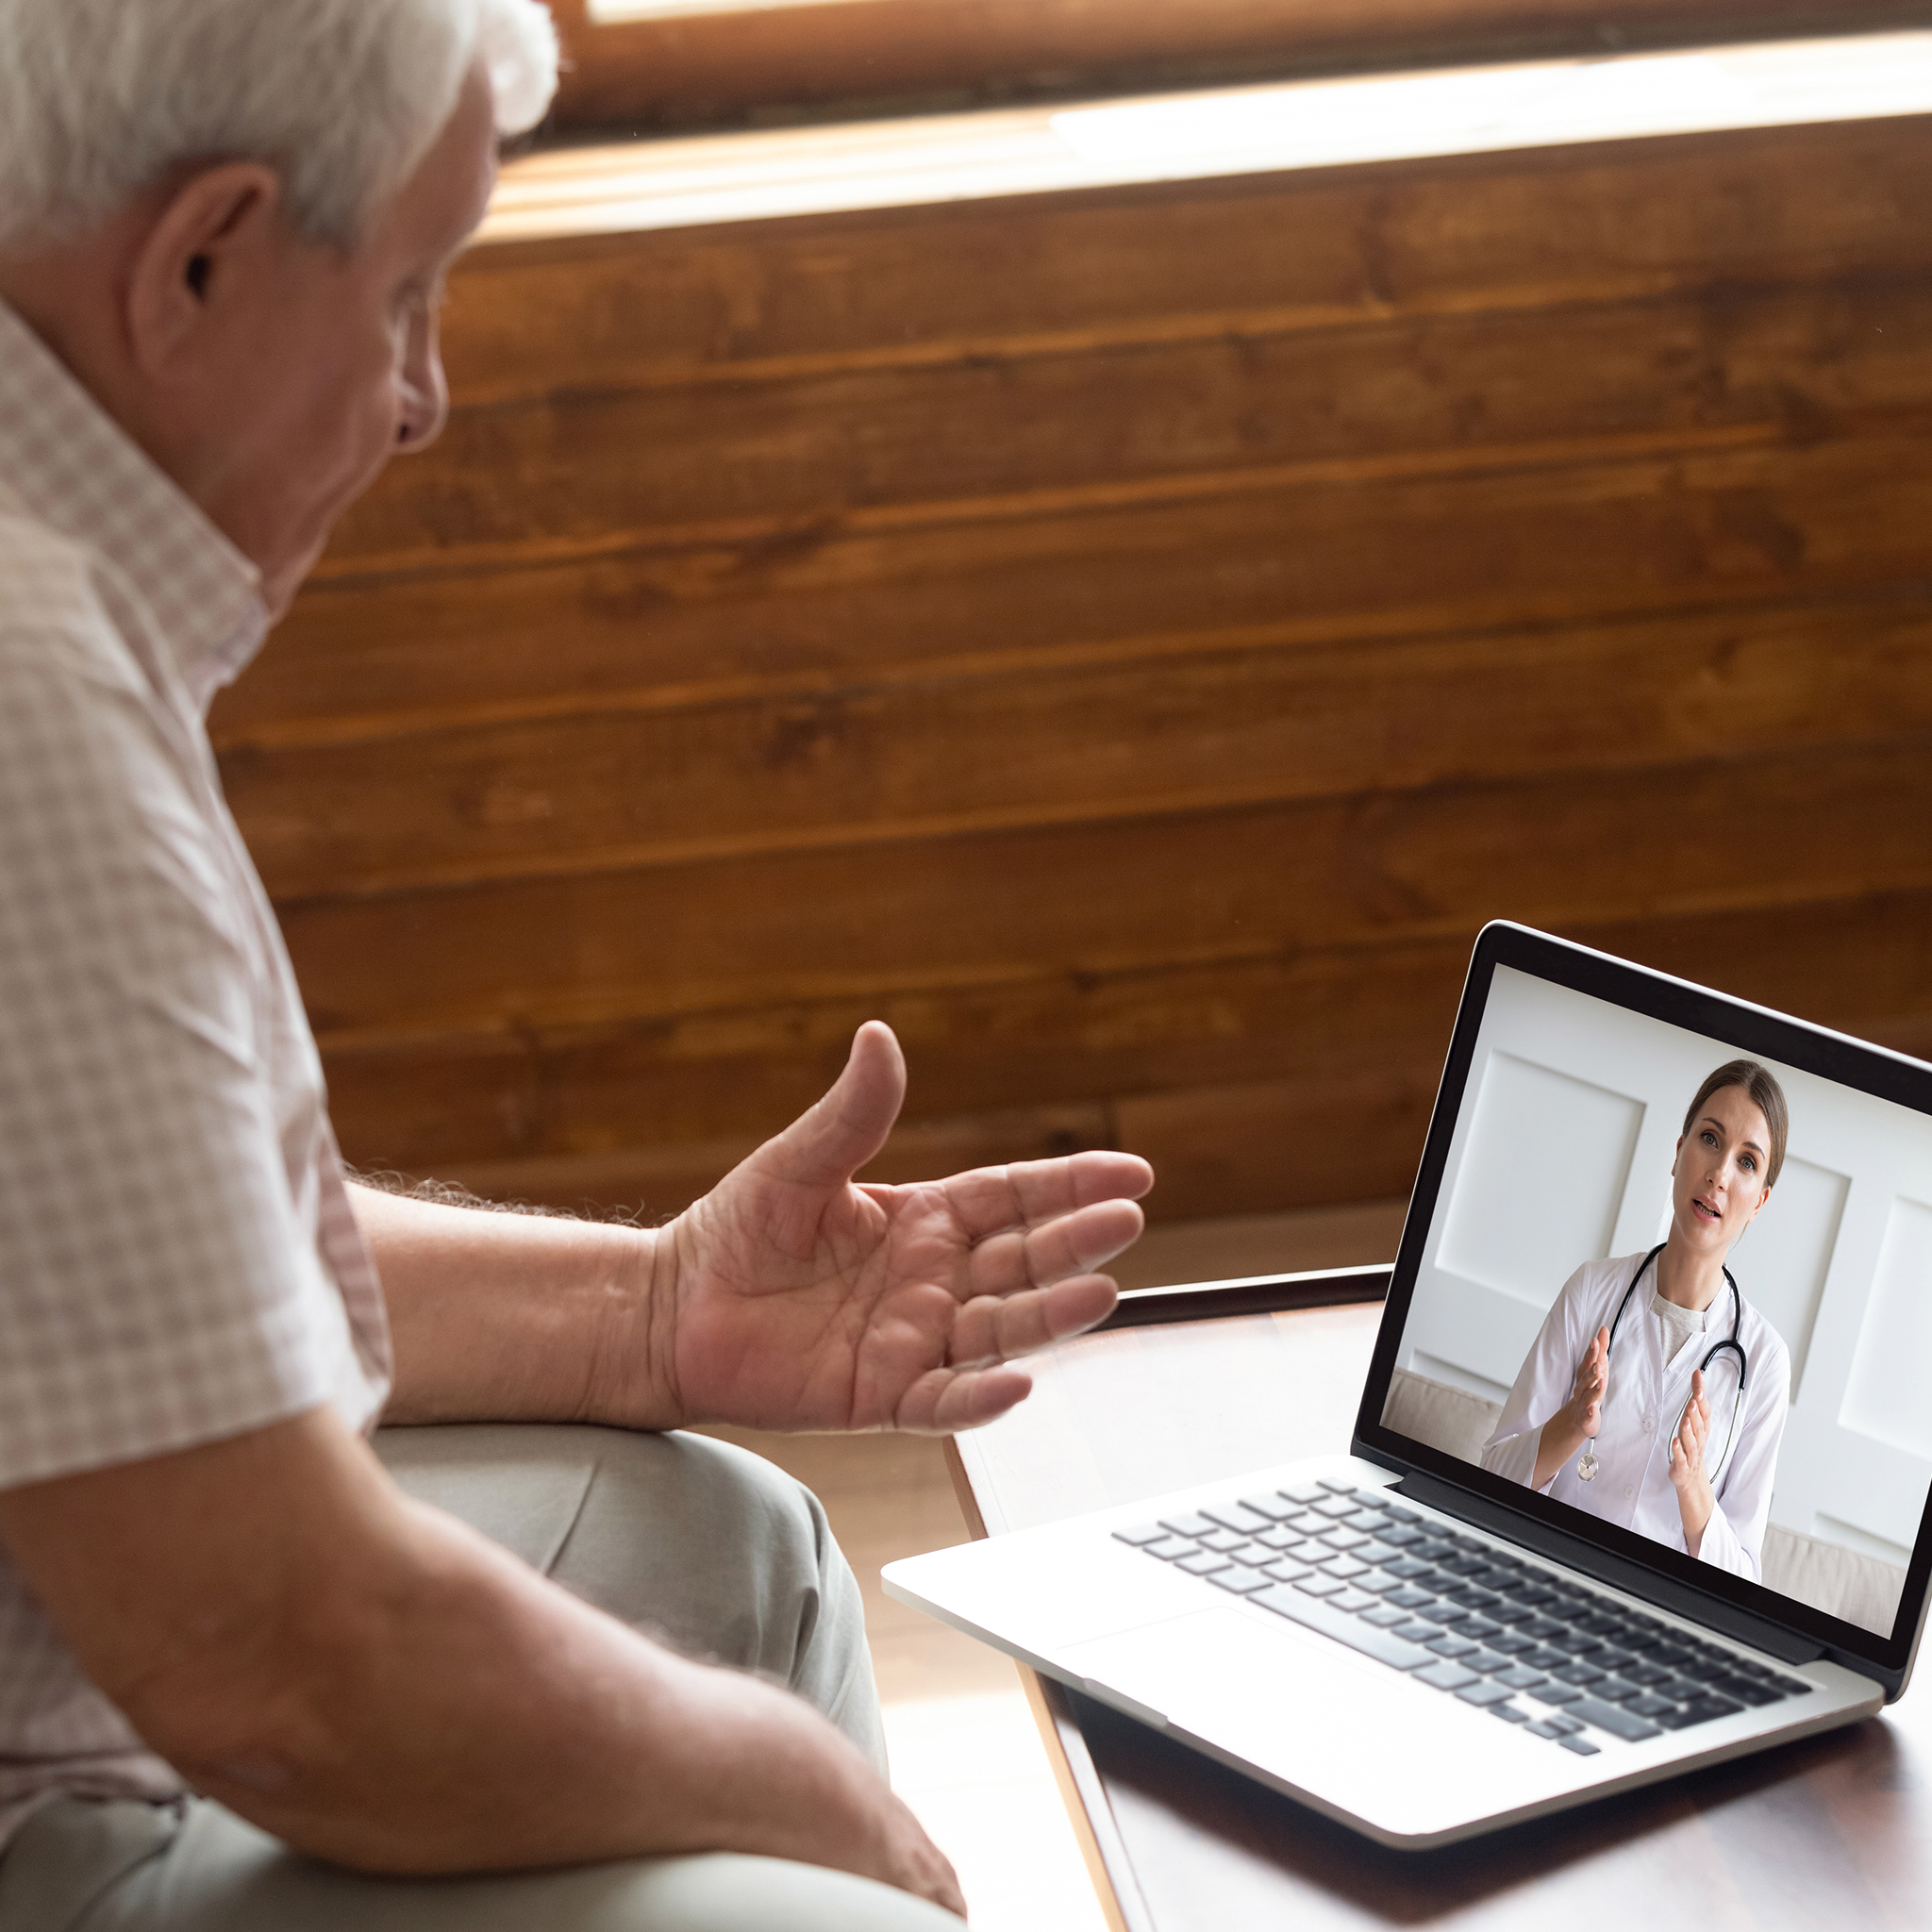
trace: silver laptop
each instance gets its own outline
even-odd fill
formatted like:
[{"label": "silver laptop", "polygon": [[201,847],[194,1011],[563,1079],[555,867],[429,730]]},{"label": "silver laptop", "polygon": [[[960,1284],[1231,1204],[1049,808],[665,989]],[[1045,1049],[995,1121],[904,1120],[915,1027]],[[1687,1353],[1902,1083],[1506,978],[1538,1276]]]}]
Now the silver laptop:
[{"label": "silver laptop", "polygon": [[[1477,941],[1351,1443],[1335,1454],[888,1565],[887,1591],[1387,1844],[1435,1846],[1867,1716],[1906,1688],[1923,1625],[1931,1559],[1932,1418],[1922,1366],[1932,1357],[1932,1067],[1522,927],[1497,924]],[[1760,1067],[1772,1084],[1702,1089],[1739,1060]]]}]

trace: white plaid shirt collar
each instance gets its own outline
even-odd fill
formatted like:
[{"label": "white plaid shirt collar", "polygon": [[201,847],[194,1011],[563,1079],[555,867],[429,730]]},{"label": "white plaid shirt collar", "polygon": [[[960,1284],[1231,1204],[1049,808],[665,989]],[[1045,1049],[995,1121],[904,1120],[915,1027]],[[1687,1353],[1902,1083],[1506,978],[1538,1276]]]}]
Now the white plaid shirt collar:
[{"label": "white plaid shirt collar", "polygon": [[104,410],[15,311],[0,301],[0,493],[14,495],[23,509],[107,558],[145,604],[174,651],[177,670],[197,710],[205,714],[216,691],[235,678],[259,650],[269,625],[258,570]]}]

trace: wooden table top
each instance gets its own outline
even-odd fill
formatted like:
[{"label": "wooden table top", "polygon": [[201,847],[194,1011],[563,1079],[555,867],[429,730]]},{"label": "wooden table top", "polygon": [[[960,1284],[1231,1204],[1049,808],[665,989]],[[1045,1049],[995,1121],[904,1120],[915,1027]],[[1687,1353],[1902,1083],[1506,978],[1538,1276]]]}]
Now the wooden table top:
[{"label": "wooden table top", "polygon": [[[1037,1712],[1111,1922],[1124,1932],[1215,1932],[1281,1925],[1307,1932],[1347,1927],[1627,1928],[1914,1928],[1932,1926],[1932,1705],[1917,1692],[1864,1723],[1435,1853],[1401,1853],[1380,1847],[1151,1730],[1051,1684],[1033,1684]],[[974,1525],[994,1534],[1347,1444],[1381,1308],[1370,1303],[1135,1327],[1081,1338],[1038,1358],[1035,1395],[1007,1419],[958,1441],[955,1466]]]}]

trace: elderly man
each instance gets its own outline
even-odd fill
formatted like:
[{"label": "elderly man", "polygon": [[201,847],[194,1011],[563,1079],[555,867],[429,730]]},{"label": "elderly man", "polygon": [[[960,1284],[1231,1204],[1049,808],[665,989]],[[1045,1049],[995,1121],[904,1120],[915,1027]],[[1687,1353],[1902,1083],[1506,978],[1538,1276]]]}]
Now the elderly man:
[{"label": "elderly man", "polygon": [[337,515],[394,453],[428,443],[445,408],[435,325],[442,275],[486,207],[498,135],[534,123],[554,86],[556,42],[533,0],[0,0],[0,1932],[219,1928],[905,1928],[949,1924],[961,1904],[949,1867],[886,1787],[857,1591],[812,1498],[757,1459],[671,1428],[713,1418],[777,1427],[952,1429],[990,1420],[1027,1391],[1008,1358],[1100,1318],[1114,1293],[1097,1268],[1138,1232],[1144,1164],[1097,1154],[898,1189],[853,1185],[896,1117],[905,1075],[891,1034],[868,1025],[827,1097],[677,1220],[654,1232],[462,1210],[349,1187],[329,1135],[316,1058],[271,913],[222,802],[203,717],[289,602]]}]

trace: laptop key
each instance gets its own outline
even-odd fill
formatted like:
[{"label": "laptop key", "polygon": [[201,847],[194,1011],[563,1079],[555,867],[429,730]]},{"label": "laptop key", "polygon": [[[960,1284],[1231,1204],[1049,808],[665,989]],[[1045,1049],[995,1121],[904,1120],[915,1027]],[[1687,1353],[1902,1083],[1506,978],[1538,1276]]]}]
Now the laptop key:
[{"label": "laptop key", "polygon": [[1304,1485],[1285,1490],[1279,1492],[1290,1501],[1302,1508],[1328,1499],[1329,1492],[1323,1488],[1313,1485]]},{"label": "laptop key", "polygon": [[1675,1707],[1669,1700],[1647,1693],[1641,1693],[1636,1697],[1626,1700],[1624,1707],[1645,1719],[1655,1719],[1674,1710]]},{"label": "laptop key", "polygon": [[1254,1540],[1268,1548],[1278,1551],[1289,1547],[1302,1540],[1299,1533],[1286,1526],[1278,1524],[1258,1534]]},{"label": "laptop key", "polygon": [[1657,1725],[1621,1707],[1586,1697],[1571,1707],[1572,1713],[1589,1724],[1627,1741],[1641,1741],[1661,1735]]},{"label": "laptop key", "polygon": [[1461,1658],[1471,1656],[1477,1650],[1477,1646],[1470,1641],[1452,1634],[1445,1634],[1426,1643],[1425,1647],[1440,1656],[1450,1658]]},{"label": "laptop key", "polygon": [[1530,1691],[1538,1690],[1547,1681],[1541,1674],[1517,1664],[1512,1665],[1495,1674],[1498,1681],[1509,1686],[1513,1690]]},{"label": "laptop key", "polygon": [[1507,1631],[1490,1640],[1490,1647],[1493,1649],[1519,1658],[1537,1648],[1532,1640],[1515,1633]]},{"label": "laptop key", "polygon": [[1586,1686],[1598,1682],[1606,1674],[1589,1663],[1573,1661],[1558,1669],[1554,1674],[1563,1682],[1576,1686]]},{"label": "laptop key", "polygon": [[1395,1522],[1386,1522],[1378,1527],[1376,1533],[1382,1541],[1393,1546],[1407,1549],[1423,1541],[1423,1532],[1409,1525]]},{"label": "laptop key", "polygon": [[1713,1691],[1750,1706],[1760,1707],[1781,1701],[1783,1693],[1771,1686],[1747,1677],[1732,1674],[1715,1679],[1709,1687]]},{"label": "laptop key", "polygon": [[1389,1591],[1387,1600],[1392,1605],[1405,1609],[1419,1609],[1434,1601],[1429,1594],[1409,1585],[1405,1585],[1401,1588]]},{"label": "laptop key", "polygon": [[1377,1511],[1387,1510],[1391,1506],[1391,1499],[1382,1491],[1373,1488],[1356,1490],[1355,1499],[1361,1507]]},{"label": "laptop key", "polygon": [[1389,1631],[1380,1630],[1361,1620],[1336,1611],[1330,1605],[1301,1594],[1296,1589],[1277,1584],[1246,1599],[1402,1672],[1435,1663],[1429,1653]]},{"label": "laptop key", "polygon": [[1174,1517],[1161,1520],[1161,1526],[1176,1535],[1197,1538],[1204,1538],[1215,1532],[1217,1525],[1204,1516],[1196,1514],[1179,1514]]},{"label": "laptop key", "polygon": [[1135,1547],[1140,1547],[1165,1540],[1172,1533],[1158,1524],[1117,1530],[1111,1534],[1115,1539]]},{"label": "laptop key", "polygon": [[1689,1723],[1697,1724],[1737,1714],[1742,1707],[1727,1699],[1717,1696],[1707,1696],[1697,1700],[1684,1707],[1684,1715]]},{"label": "laptop key", "polygon": [[1395,1628],[1409,1622],[1408,1613],[1405,1610],[1381,1604],[1361,1613],[1363,1621],[1381,1628]]},{"label": "laptop key", "polygon": [[1286,1583],[1296,1583],[1312,1574],[1308,1566],[1300,1563],[1291,1558],[1281,1558],[1266,1566],[1263,1574],[1279,1582]]},{"label": "laptop key", "polygon": [[1457,1690],[1457,1693],[1461,1700],[1481,1707],[1507,1702],[1513,1694],[1508,1687],[1490,1681],[1479,1681]]},{"label": "laptop key", "polygon": [[1578,1735],[1564,1735],[1557,1740],[1565,1748],[1579,1756],[1587,1757],[1600,1754],[1600,1747],[1593,1742]]},{"label": "laptop key", "polygon": [[1353,1497],[1357,1492],[1354,1484],[1339,1479],[1323,1478],[1318,1480],[1322,1489],[1340,1496]]},{"label": "laptop key", "polygon": [[1322,1566],[1329,1575],[1345,1580],[1352,1580],[1368,1574],[1370,1566],[1350,1556],[1344,1555],[1328,1560]]},{"label": "laptop key", "polygon": [[1578,1687],[1549,1681],[1534,1693],[1543,1703],[1554,1706],[1567,1706],[1581,1700],[1585,1694]]},{"label": "laptop key", "polygon": [[1313,1573],[1296,1582],[1293,1587],[1312,1597],[1321,1597],[1336,1595],[1341,1592],[1346,1587],[1342,1581],[1318,1573]]},{"label": "laptop key", "polygon": [[1358,1590],[1347,1590],[1328,1600],[1334,1608],[1351,1614],[1376,1607],[1376,1600],[1371,1595]]},{"label": "laptop key", "polygon": [[1478,1649],[1477,1653],[1463,1659],[1467,1666],[1489,1677],[1513,1669],[1512,1659],[1484,1649]]},{"label": "laptop key", "polygon": [[1311,1507],[1313,1514],[1335,1520],[1356,1513],[1357,1506],[1351,1496],[1330,1496]]},{"label": "laptop key", "polygon": [[1199,1536],[1198,1541],[1204,1548],[1218,1551],[1226,1551],[1248,1541],[1246,1537],[1224,1528],[1214,1528]]},{"label": "laptop key", "polygon": [[1208,1506],[1200,1513],[1227,1530],[1235,1531],[1245,1537],[1269,1526],[1274,1520],[1237,1503]]},{"label": "laptop key", "polygon": [[[1559,1740],[1567,1734],[1553,1726],[1548,1720],[1540,1720],[1527,1723],[1528,1733],[1546,1740]],[[1498,1709],[1508,1709],[1514,1707],[1497,1707]]]},{"label": "laptop key", "polygon": [[1344,1526],[1354,1531],[1365,1533],[1378,1533],[1384,1525],[1381,1517],[1375,1511],[1359,1509],[1355,1513],[1342,1520]]},{"label": "laptop key", "polygon": [[1411,1619],[1392,1627],[1407,1641],[1425,1645],[1443,1634],[1439,1625],[1420,1619]]},{"label": "laptop key", "polygon": [[1416,1680],[1443,1690],[1455,1691],[1480,1682],[1474,1674],[1449,1660],[1442,1660],[1412,1673]]},{"label": "laptop key", "polygon": [[1274,1586],[1272,1580],[1262,1573],[1243,1568],[1235,1568],[1211,1574],[1208,1580],[1224,1590],[1237,1594],[1249,1594]]},{"label": "laptop key", "polygon": [[1526,1724],[1529,1720],[1527,1712],[1508,1703],[1496,1703],[1489,1706],[1489,1714],[1512,1724]]},{"label": "laptop key", "polygon": [[1300,1507],[1278,1491],[1271,1494],[1241,1498],[1241,1506],[1274,1524],[1298,1513]]},{"label": "laptop key", "polygon": [[1331,1550],[1351,1552],[1365,1546],[1371,1540],[1359,1532],[1338,1526],[1323,1533],[1319,1540]]},{"label": "laptop key", "polygon": [[1234,1567],[1228,1557],[1217,1552],[1202,1549],[1191,1556],[1180,1558],[1174,1567],[1196,1575],[1207,1575]]},{"label": "laptop key", "polygon": [[1170,1537],[1159,1542],[1141,1546],[1141,1553],[1146,1554],[1170,1562],[1197,1552],[1199,1546],[1191,1539]]}]

